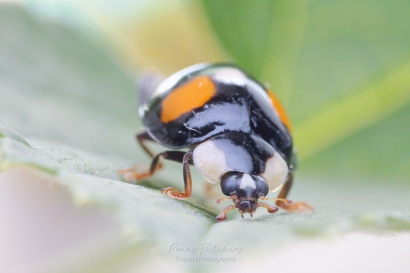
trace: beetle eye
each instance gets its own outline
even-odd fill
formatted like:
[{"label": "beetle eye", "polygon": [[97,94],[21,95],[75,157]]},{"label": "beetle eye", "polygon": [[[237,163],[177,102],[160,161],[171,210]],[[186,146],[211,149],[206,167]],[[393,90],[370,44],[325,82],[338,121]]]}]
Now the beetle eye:
[{"label": "beetle eye", "polygon": [[259,176],[254,176],[257,178],[256,181],[255,181],[260,195],[266,196],[267,195],[269,191],[269,187],[267,183],[263,178]]},{"label": "beetle eye", "polygon": [[231,193],[235,192],[238,187],[240,182],[243,175],[242,173],[236,172],[226,172],[221,178],[221,189],[224,195],[229,196],[231,195]]}]

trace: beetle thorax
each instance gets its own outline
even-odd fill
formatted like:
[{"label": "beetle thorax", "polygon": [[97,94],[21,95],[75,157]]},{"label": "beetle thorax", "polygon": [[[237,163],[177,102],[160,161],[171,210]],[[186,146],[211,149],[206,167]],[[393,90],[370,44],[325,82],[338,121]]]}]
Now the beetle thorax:
[{"label": "beetle thorax", "polygon": [[193,153],[193,161],[197,169],[207,181],[214,184],[220,182],[221,176],[230,171],[236,171],[247,174],[257,175],[265,179],[268,184],[271,191],[280,188],[285,181],[289,170],[287,164],[279,153],[271,146],[266,142],[258,137],[250,134],[239,132],[229,132],[217,135],[201,143],[194,148]]}]

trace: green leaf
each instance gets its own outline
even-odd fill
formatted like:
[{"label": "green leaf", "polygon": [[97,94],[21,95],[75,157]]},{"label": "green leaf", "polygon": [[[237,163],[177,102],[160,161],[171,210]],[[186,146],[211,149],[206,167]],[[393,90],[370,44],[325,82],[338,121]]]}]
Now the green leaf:
[{"label": "green leaf", "polygon": [[21,133],[50,140],[54,140],[86,149],[94,150],[103,153],[116,153],[130,156],[135,155],[133,135],[141,124],[137,116],[137,103],[135,98],[133,80],[124,73],[103,50],[91,41],[75,33],[61,23],[40,22],[30,17],[19,7],[11,5],[2,5],[0,11],[0,59],[0,74],[1,106],[0,114],[12,127]]},{"label": "green leaf", "polygon": [[[307,157],[311,154],[315,153],[315,149],[320,150],[329,145],[329,142],[334,142],[344,138],[361,129],[380,120],[395,111],[408,105],[410,101],[410,80],[408,76],[410,72],[410,63],[388,74],[388,76],[357,92],[345,98],[330,104],[324,109],[299,125],[295,130],[296,140],[298,144],[304,147],[302,158]],[[318,134],[322,138],[315,138]]]},{"label": "green leaf", "polygon": [[[406,159],[409,149],[400,149],[408,146],[408,132],[402,129],[409,123],[401,119],[402,115],[394,115],[400,110],[409,107],[410,87],[408,65],[410,61],[410,40],[407,34],[410,30],[409,3],[405,1],[384,2],[386,1],[260,1],[256,3],[224,1],[211,1],[202,1],[210,21],[226,50],[232,54],[235,60],[264,81],[268,82],[285,104],[295,125],[295,142],[300,154],[302,168],[307,163],[307,169],[313,172],[329,172],[336,169],[338,173],[350,172],[352,175],[384,172],[384,177],[403,179],[408,176]],[[395,122],[396,126],[383,126],[381,120],[388,119],[387,123]],[[369,140],[380,145],[376,147],[365,145]],[[376,134],[371,134],[377,126],[382,126]],[[381,131],[388,130],[391,141]],[[354,172],[343,165],[348,164],[349,168],[354,166]],[[365,164],[376,159],[378,163]],[[345,164],[336,164],[342,160]],[[401,140],[393,141],[400,136]]]},{"label": "green leaf", "polygon": [[[227,221],[222,223],[215,223],[215,209],[208,210],[197,204],[195,195],[191,201],[178,201],[163,195],[160,191],[137,185],[133,185],[118,181],[119,177],[116,171],[127,162],[123,160],[102,157],[63,146],[34,140],[6,137],[1,137],[0,142],[1,157],[0,166],[1,170],[20,165],[31,166],[56,176],[58,183],[62,184],[72,193],[75,203],[82,206],[93,204],[113,213],[122,221],[125,234],[132,242],[134,246],[127,246],[117,255],[112,256],[112,261],[104,261],[112,266],[118,258],[127,260],[124,255],[151,255],[147,253],[141,253],[141,248],[149,248],[150,243],[155,245],[155,255],[161,255],[171,262],[178,253],[172,253],[171,258],[164,255],[175,241],[182,247],[192,247],[202,243],[218,244],[220,248],[225,245],[244,249],[248,256],[256,256],[261,249],[274,249],[299,238],[335,235],[341,233],[356,231],[364,231],[372,233],[406,231],[410,230],[410,220],[408,216],[410,204],[407,194],[410,185],[398,187],[364,187],[353,183],[335,184],[325,187],[319,183],[299,186],[294,197],[301,197],[313,200],[318,213],[283,214],[267,215],[265,211],[258,211],[253,219]],[[350,196],[350,203],[336,203],[334,196]],[[0,126],[0,134],[5,135],[9,128]],[[187,253],[179,253],[180,257],[190,258],[194,255]],[[218,253],[213,257],[226,257],[225,253]],[[384,206],[392,210],[373,210]],[[352,198],[351,188],[356,189]],[[395,195],[394,201],[387,197]],[[210,270],[214,265],[204,266]]]}]

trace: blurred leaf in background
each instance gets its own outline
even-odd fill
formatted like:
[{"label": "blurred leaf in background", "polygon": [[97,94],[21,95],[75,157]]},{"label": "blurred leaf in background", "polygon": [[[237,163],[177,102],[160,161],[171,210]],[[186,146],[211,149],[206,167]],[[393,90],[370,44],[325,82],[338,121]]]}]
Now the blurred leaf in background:
[{"label": "blurred leaf in background", "polygon": [[[373,179],[372,174],[385,179],[397,178],[401,181],[410,177],[409,147],[410,131],[406,129],[409,121],[405,112],[409,108],[410,96],[410,34],[409,16],[410,3],[403,1],[388,3],[383,1],[262,1],[250,5],[243,1],[212,1],[202,1],[216,33],[227,50],[232,53],[236,61],[270,84],[283,100],[296,126],[295,131],[296,144],[302,158],[310,157],[305,168],[314,172],[329,172],[339,175],[349,173],[365,174]],[[314,155],[324,149],[320,154]]]},{"label": "blurred leaf in background", "polygon": [[[173,255],[166,255],[170,243],[177,242],[187,247],[206,242],[222,245],[243,247],[246,255],[238,255],[238,270],[246,271],[254,267],[256,259],[269,266],[280,246],[293,244],[303,238],[313,238],[359,231],[382,234],[409,230],[410,150],[409,112],[410,108],[410,2],[406,1],[274,1],[184,0],[144,1],[24,1],[0,5],[0,170],[8,170],[16,166],[30,166],[47,173],[70,191],[77,205],[93,204],[117,217],[122,222],[124,237],[117,242],[105,245],[94,244],[84,252],[70,257],[63,251],[53,258],[47,257],[36,268],[41,271],[113,272],[133,268],[202,271],[226,270],[230,266],[219,267],[214,263],[177,263]],[[215,206],[213,198],[204,198],[200,175],[194,173],[194,196],[187,201],[172,200],[162,195],[158,189],[167,186],[182,187],[181,165],[168,163],[162,172],[140,185],[130,185],[120,181],[117,170],[139,162],[150,162],[134,142],[134,135],[142,127],[137,115],[134,85],[135,77],[147,69],[156,69],[168,75],[196,62],[234,61],[272,88],[284,103],[294,124],[295,142],[301,159],[290,199],[310,202],[317,208],[313,214],[286,214],[267,215],[259,211],[253,220],[239,220],[237,215],[231,214],[228,222],[216,224],[213,219],[221,206]],[[92,256],[100,250],[105,254]],[[55,221],[65,218],[62,213]]]}]

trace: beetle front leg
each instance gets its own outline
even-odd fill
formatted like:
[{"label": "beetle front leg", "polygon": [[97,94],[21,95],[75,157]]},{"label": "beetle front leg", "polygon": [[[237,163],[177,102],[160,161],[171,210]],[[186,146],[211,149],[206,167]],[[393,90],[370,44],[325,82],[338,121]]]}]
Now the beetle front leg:
[{"label": "beetle front leg", "polygon": [[134,169],[128,169],[120,170],[119,172],[123,175],[125,180],[129,181],[134,180],[140,180],[144,179],[153,175],[155,171],[159,170],[162,166],[162,165],[159,160],[161,156],[165,159],[174,161],[182,163],[185,152],[177,151],[167,151],[160,153],[153,157],[149,170],[144,172],[138,172]]},{"label": "beetle front leg", "polygon": [[[303,212],[309,210],[314,211],[314,208],[310,205],[304,202],[297,202],[287,203],[283,201],[279,200],[277,202],[276,200],[276,205],[291,212],[298,211]],[[287,196],[293,183],[293,173],[289,172],[286,183],[285,184],[278,196],[278,198],[281,198],[286,199]]]},{"label": "beetle front leg", "polygon": [[[227,217],[227,213],[232,210],[236,209],[237,208],[233,205],[231,205],[225,208],[220,212],[216,218],[217,221],[219,222],[225,220]],[[243,219],[243,216],[242,217]]]},{"label": "beetle front leg", "polygon": [[192,180],[189,167],[190,162],[192,159],[192,151],[188,151],[183,157],[183,168],[184,188],[184,192],[180,192],[176,189],[172,187],[169,187],[162,190],[163,193],[173,198],[178,199],[184,199],[190,197],[192,193]]}]

